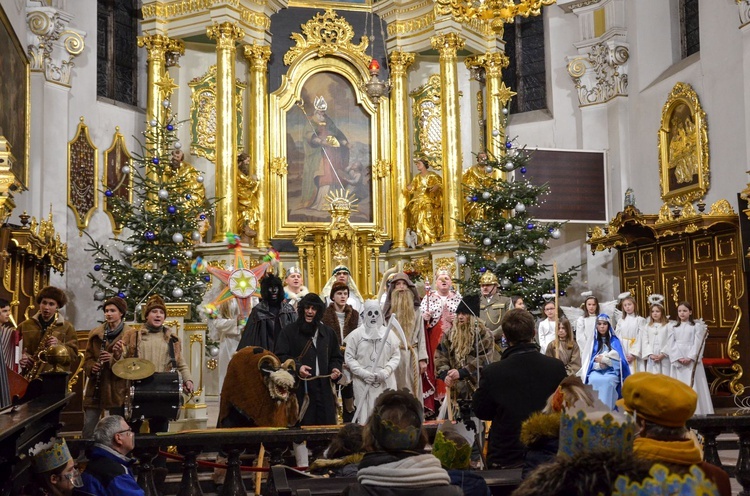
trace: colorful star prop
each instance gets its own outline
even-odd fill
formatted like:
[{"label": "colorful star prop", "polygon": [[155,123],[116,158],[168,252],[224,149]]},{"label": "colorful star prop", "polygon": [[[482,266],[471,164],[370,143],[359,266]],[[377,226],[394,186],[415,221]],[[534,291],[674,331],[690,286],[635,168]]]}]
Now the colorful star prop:
[{"label": "colorful star prop", "polygon": [[205,306],[205,310],[209,318],[216,318],[218,314],[217,308],[223,303],[233,298],[237,300],[243,324],[248,317],[252,307],[250,298],[254,295],[259,295],[259,287],[258,282],[278,259],[278,254],[274,251],[263,257],[263,263],[251,268],[246,267],[243,256],[241,246],[232,242],[228,235],[229,248],[233,248],[235,257],[234,268],[227,270],[209,266],[199,258],[193,265],[193,271],[207,271],[221,281],[225,286],[217,298]]}]

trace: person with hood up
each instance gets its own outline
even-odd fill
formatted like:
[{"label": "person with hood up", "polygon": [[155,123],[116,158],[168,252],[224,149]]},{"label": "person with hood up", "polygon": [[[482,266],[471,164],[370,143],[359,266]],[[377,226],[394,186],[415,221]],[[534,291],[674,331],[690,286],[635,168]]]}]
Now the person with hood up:
[{"label": "person with hood up", "polygon": [[276,353],[275,346],[276,339],[281,330],[296,320],[297,315],[294,309],[284,298],[284,292],[282,280],[270,272],[261,279],[261,301],[252,309],[238,346],[237,351],[248,346],[256,346]]},{"label": "person with hood up", "polygon": [[585,351],[584,358],[582,362],[587,369],[584,383],[591,384],[598,395],[600,400],[612,410],[615,410],[615,402],[622,397],[622,383],[631,373],[621,342],[614,332],[609,316],[601,313],[597,318],[595,335]]},{"label": "person with hood up", "polygon": [[316,293],[308,293],[298,303],[298,319],[282,329],[277,338],[275,352],[282,363],[290,358],[294,360],[299,377],[302,382],[297,391],[300,408],[300,425],[336,425],[336,400],[330,383],[340,380],[343,360],[338,340],[333,330],[320,322],[326,305]]}]

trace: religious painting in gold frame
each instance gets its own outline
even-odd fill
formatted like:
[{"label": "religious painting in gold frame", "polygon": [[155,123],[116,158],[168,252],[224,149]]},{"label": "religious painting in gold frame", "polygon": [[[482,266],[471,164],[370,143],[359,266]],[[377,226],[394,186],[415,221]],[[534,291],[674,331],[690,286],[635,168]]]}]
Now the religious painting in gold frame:
[{"label": "religious painting in gold frame", "polygon": [[[292,36],[298,43],[284,55],[284,63],[290,66],[279,88],[271,94],[269,115],[270,147],[271,198],[278,195],[271,216],[271,237],[294,238],[301,226],[324,227],[331,222],[324,193],[345,189],[359,199],[350,217],[352,224],[365,227],[386,227],[386,215],[383,211],[387,180],[372,173],[373,165],[389,158],[389,148],[382,137],[387,136],[389,103],[384,97],[377,107],[362,89],[359,82],[369,79],[368,65],[370,58],[365,52],[367,45],[366,38],[358,45],[351,44],[353,29],[344,18],[329,10],[316,16],[301,27],[305,37],[295,32]],[[321,140],[330,146],[320,147]],[[335,127],[340,133],[329,133]]]},{"label": "religious painting in gold frame", "polygon": [[0,59],[0,98],[0,135],[4,136],[10,146],[13,157],[11,165],[11,170],[16,180],[24,186],[28,186],[28,171],[30,115],[30,70],[28,58],[5,13],[4,8],[0,5],[0,51],[3,55]]},{"label": "religious painting in gold frame", "polygon": [[80,236],[87,227],[91,217],[98,207],[99,196],[98,185],[98,150],[91,139],[87,126],[84,122],[84,117],[80,116],[75,138],[68,142],[68,206],[73,210]]},{"label": "religious painting in gold frame", "polygon": [[131,168],[131,156],[125,144],[124,137],[119,131],[120,127],[116,127],[115,134],[111,146],[104,153],[104,169],[102,183],[105,189],[104,207],[104,211],[110,219],[114,234],[119,235],[122,231],[123,225],[118,218],[118,213],[114,211],[110,205],[110,195],[122,198],[125,202],[132,203],[133,198],[132,179],[132,175],[129,169]]},{"label": "religious painting in gold frame", "polygon": [[680,205],[703,198],[708,191],[710,177],[708,140],[706,115],[701,106],[697,94],[689,84],[678,82],[670,93],[662,111],[661,127],[658,132],[659,138],[659,169],[662,200],[666,203]]}]

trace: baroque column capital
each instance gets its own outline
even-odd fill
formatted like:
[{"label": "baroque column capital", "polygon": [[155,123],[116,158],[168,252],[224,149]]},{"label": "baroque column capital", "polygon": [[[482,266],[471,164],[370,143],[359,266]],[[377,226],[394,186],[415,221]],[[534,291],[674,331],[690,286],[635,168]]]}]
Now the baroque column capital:
[{"label": "baroque column capital", "polygon": [[145,47],[147,51],[147,60],[154,60],[154,58],[158,58],[160,60],[168,53],[183,55],[185,50],[184,42],[181,40],[173,39],[161,34],[153,34],[151,35],[145,35],[137,37],[137,43],[138,47]]},{"label": "baroque column capital", "polygon": [[741,23],[741,29],[748,25],[750,25],[750,0],[736,0],[738,7],[739,11],[739,15]]},{"label": "baroque column capital", "polygon": [[264,45],[253,44],[251,45],[245,45],[243,51],[245,59],[250,63],[251,69],[265,72],[267,69],[267,65],[270,60],[271,52],[270,46]]},{"label": "baroque column capital", "polygon": [[586,53],[576,57],[569,58],[567,68],[568,72],[575,84],[579,100],[579,107],[604,103],[618,96],[627,96],[628,81],[627,64],[629,57],[629,50],[627,44],[614,40],[609,40],[591,45]]},{"label": "baroque column capital", "polygon": [[475,55],[467,57],[464,62],[467,68],[470,69],[480,67],[484,69],[487,77],[501,77],[503,68],[506,68],[509,64],[509,59],[507,55],[502,52],[496,51],[498,52],[488,52],[484,54]]},{"label": "baroque column capital", "polygon": [[236,23],[227,21],[222,23],[210,25],[207,29],[207,37],[216,41],[217,49],[227,49],[234,48],[237,41],[245,36],[245,31]]},{"label": "baroque column capital", "polygon": [[405,75],[407,70],[413,63],[415,59],[415,54],[407,52],[395,51],[390,54],[390,65],[391,75],[394,77],[400,77]]},{"label": "baroque column capital", "polygon": [[463,49],[465,42],[457,33],[450,32],[450,33],[441,34],[431,37],[431,43],[433,48],[439,52],[441,59],[446,58],[455,58],[458,50]]},{"label": "baroque column capital", "polygon": [[86,33],[68,26],[74,16],[62,10],[54,7],[29,6],[26,11],[27,15],[28,35],[28,52],[30,60],[30,70],[36,72],[43,72],[47,81],[61,84],[70,87],[71,81],[73,64],[72,59],[82,53],[85,47],[84,41]]}]

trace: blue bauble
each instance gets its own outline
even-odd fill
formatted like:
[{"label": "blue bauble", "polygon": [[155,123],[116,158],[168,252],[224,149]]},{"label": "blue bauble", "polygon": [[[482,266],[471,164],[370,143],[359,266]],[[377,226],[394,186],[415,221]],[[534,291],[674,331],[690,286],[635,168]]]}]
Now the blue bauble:
[{"label": "blue bauble", "polygon": [[153,231],[147,230],[144,234],[145,239],[149,241],[153,241],[156,237],[156,235]]},{"label": "blue bauble", "polygon": [[520,170],[521,173],[524,174],[528,171],[527,170],[526,167],[521,167]]},{"label": "blue bauble", "polygon": [[520,275],[517,279],[517,282],[522,283],[524,280],[525,279],[521,276]]},{"label": "blue bauble", "polygon": [[152,163],[156,165],[158,165],[160,161],[158,157],[154,157],[152,160]]},{"label": "blue bauble", "polygon": [[167,131],[172,131],[174,130],[174,126],[170,124],[169,123],[166,127]]},{"label": "blue bauble", "polygon": [[478,197],[476,196],[472,196],[472,201],[474,202],[478,201]]},{"label": "blue bauble", "polygon": [[171,214],[175,214],[177,210],[178,209],[174,206],[168,206],[167,209],[168,213]]},{"label": "blue bauble", "polygon": [[117,296],[120,298],[124,299],[126,298],[126,294],[123,292],[118,292]]},{"label": "blue bauble", "polygon": [[505,143],[507,144],[505,145],[507,149],[513,148],[511,147],[513,146],[512,142],[509,141]]},{"label": "blue bauble", "polygon": [[179,262],[176,258],[172,258],[170,261],[170,265],[175,266],[177,266]]},{"label": "blue bauble", "polygon": [[114,193],[113,192],[112,190],[108,189],[105,192],[105,196],[108,197],[112,197]]},{"label": "blue bauble", "polygon": [[211,280],[211,276],[209,275],[205,275],[204,274],[203,279],[206,282],[210,282]]},{"label": "blue bauble", "polygon": [[206,219],[206,215],[204,214],[200,214],[199,218],[201,219],[199,220],[204,220]]},{"label": "blue bauble", "polygon": [[479,269],[480,273],[485,273],[487,269],[484,267],[482,267]]},{"label": "blue bauble", "polygon": [[186,200],[191,200],[192,196],[190,194],[186,194],[185,197]]},{"label": "blue bauble", "polygon": [[530,230],[534,229],[535,225],[532,223],[528,223],[526,227]]},{"label": "blue bauble", "polygon": [[102,267],[101,266],[100,264],[95,264],[93,268],[95,272],[96,271],[100,271]]},{"label": "blue bauble", "polygon": [[566,292],[565,291],[561,291],[559,292],[560,296],[565,296],[566,294]]}]

